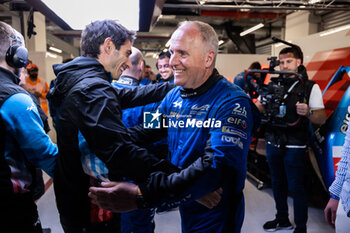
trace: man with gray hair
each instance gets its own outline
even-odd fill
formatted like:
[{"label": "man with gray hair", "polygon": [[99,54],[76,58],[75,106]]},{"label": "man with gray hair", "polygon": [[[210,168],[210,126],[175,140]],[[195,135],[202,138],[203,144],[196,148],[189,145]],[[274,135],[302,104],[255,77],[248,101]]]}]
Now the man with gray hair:
[{"label": "man with gray hair", "polygon": [[[161,129],[139,129],[132,132],[135,140],[149,144],[163,136],[168,136],[170,161],[175,165],[184,169],[182,178],[179,182],[193,178],[195,172],[200,179],[192,183],[176,204],[182,203],[179,208],[181,216],[183,232],[240,232],[243,221],[244,211],[244,202],[243,191],[246,175],[247,155],[252,137],[260,122],[259,112],[248,96],[237,86],[221,76],[215,68],[215,63],[218,45],[217,35],[212,27],[205,23],[197,21],[182,23],[172,36],[170,50],[171,54],[170,65],[173,70],[177,87],[169,92],[162,102],[157,113],[162,114],[165,120]],[[158,204],[164,202],[163,189],[152,188],[153,186],[143,184],[137,185],[119,182],[104,184],[104,188],[90,187],[90,197],[101,207],[115,211],[125,211],[128,204],[131,209],[136,208],[136,203],[140,195],[149,205],[172,206],[165,204]],[[210,192],[221,194],[221,200],[217,205],[211,203],[211,199],[198,199]],[[158,182],[162,184],[166,179],[159,178]],[[202,158],[206,163],[202,164],[197,161]],[[203,202],[210,202],[203,206]]]},{"label": "man with gray hair", "polygon": [[37,207],[33,199],[33,195],[30,190],[35,182],[35,176],[31,168],[32,164],[43,169],[46,173],[52,177],[54,172],[56,157],[58,153],[57,147],[50,139],[43,129],[43,125],[38,110],[29,93],[19,86],[19,77],[16,75],[20,74],[27,62],[28,53],[24,46],[23,36],[6,23],[0,21],[0,200],[1,232],[20,232],[41,233],[42,229],[38,215]]}]

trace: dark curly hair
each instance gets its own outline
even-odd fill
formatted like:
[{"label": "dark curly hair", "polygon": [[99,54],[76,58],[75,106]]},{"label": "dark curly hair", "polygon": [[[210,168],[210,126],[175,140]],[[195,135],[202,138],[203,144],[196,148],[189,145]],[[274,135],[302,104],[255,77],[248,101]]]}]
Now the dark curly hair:
[{"label": "dark curly hair", "polygon": [[81,51],[82,56],[89,57],[97,58],[100,53],[100,45],[104,43],[105,39],[109,37],[112,41],[118,50],[119,50],[122,45],[128,40],[133,43],[135,36],[135,32],[127,29],[123,26],[117,22],[113,20],[103,20],[99,21],[96,21],[86,26],[82,33],[80,45]]}]

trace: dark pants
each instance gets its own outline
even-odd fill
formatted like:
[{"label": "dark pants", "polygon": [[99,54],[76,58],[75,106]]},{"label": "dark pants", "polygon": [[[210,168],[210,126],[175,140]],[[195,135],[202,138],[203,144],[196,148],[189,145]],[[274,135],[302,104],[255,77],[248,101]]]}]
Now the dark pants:
[{"label": "dark pants", "polygon": [[0,227],[1,225],[0,232],[5,233],[24,233],[22,232],[31,233],[42,233],[42,229],[37,210],[37,207],[33,200],[32,194],[27,193],[25,194],[16,194],[4,197],[0,195]]},{"label": "dark pants", "polygon": [[296,226],[296,230],[306,230],[306,224],[308,216],[307,198],[305,190],[304,178],[306,166],[306,154],[305,156],[306,149],[298,148],[287,148],[281,149],[267,144],[266,146],[267,158],[270,169],[273,192],[277,211],[276,217],[283,220],[288,218],[288,212],[287,197],[289,192],[293,199],[294,215],[294,219]]}]

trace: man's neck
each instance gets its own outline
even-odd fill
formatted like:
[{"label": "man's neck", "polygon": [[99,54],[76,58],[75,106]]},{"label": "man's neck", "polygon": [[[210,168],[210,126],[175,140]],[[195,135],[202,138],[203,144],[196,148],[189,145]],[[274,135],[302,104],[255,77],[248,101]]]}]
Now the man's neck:
[{"label": "man's neck", "polygon": [[212,74],[214,70],[214,67],[209,67],[211,68],[207,68],[204,73],[203,76],[203,78],[200,83],[197,83],[195,87],[191,88],[194,89],[195,89],[203,85],[209,78]]},{"label": "man's neck", "polygon": [[15,71],[15,69],[14,68],[9,66],[5,61],[1,62],[0,63],[0,67],[1,67],[12,72],[13,74]]},{"label": "man's neck", "polygon": [[141,79],[140,75],[134,74],[136,73],[124,71],[121,76],[127,76],[133,78],[137,80],[140,80]]}]

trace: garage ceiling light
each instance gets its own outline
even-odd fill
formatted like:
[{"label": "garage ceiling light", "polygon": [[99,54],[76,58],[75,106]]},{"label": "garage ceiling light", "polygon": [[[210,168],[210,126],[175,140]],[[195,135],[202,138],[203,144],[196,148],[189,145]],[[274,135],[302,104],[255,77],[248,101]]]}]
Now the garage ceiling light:
[{"label": "garage ceiling light", "polygon": [[240,33],[241,38],[242,37],[250,33],[263,27],[265,26],[263,25],[265,24],[261,23],[257,25],[244,31]]},{"label": "garage ceiling light", "polygon": [[137,31],[139,28],[139,0],[128,0],[126,5],[120,2],[122,1],[110,0],[102,0],[98,1],[90,0],[84,0],[83,2],[78,0],[42,0],[42,2],[59,16],[63,20],[71,27],[76,30],[81,30],[85,28],[85,26],[94,21],[99,20],[107,19],[118,20],[122,25],[131,30]]},{"label": "garage ceiling light", "polygon": [[49,50],[51,50],[58,53],[62,53],[62,50],[51,46],[50,48],[49,46]]}]

